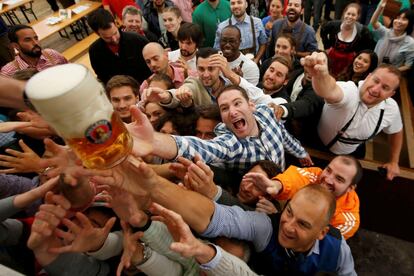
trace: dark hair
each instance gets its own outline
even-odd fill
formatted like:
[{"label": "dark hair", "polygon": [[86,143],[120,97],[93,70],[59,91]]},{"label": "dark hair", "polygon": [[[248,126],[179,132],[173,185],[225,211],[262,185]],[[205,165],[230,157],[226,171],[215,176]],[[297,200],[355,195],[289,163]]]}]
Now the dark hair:
[{"label": "dark hair", "polygon": [[106,86],[106,90],[108,97],[110,97],[110,93],[112,89],[127,86],[131,88],[135,96],[139,96],[139,84],[135,79],[130,76],[126,75],[115,75],[107,82]]},{"label": "dark hair", "polygon": [[228,29],[232,29],[237,31],[239,35],[239,39],[241,40],[241,32],[240,30],[237,26],[233,25],[226,25],[228,26],[224,27],[221,34],[225,31],[224,30]]},{"label": "dark hair", "polygon": [[218,108],[217,104],[209,104],[207,105],[203,105],[197,106],[195,111],[199,118],[214,120],[220,122],[222,121],[219,108]]},{"label": "dark hair", "polygon": [[393,26],[393,23],[395,19],[396,18],[403,14],[405,14],[405,16],[408,20],[408,24],[406,29],[406,33],[409,37],[413,31],[414,19],[414,11],[410,10],[406,8],[400,11],[395,18],[393,18],[391,23],[390,26]]},{"label": "dark hair", "polygon": [[196,59],[201,58],[206,58],[210,57],[210,56],[218,53],[218,50],[211,47],[205,47],[197,50],[196,55]]},{"label": "dark hair", "polygon": [[20,24],[18,25],[14,25],[10,27],[8,33],[8,37],[11,43],[12,42],[16,43],[18,42],[18,38],[16,33],[21,30],[26,29],[33,29],[32,27],[27,25]]},{"label": "dark hair", "polygon": [[198,24],[188,23],[186,22],[182,24],[181,25],[178,31],[177,36],[178,41],[182,41],[189,40],[193,41],[196,45],[198,49],[202,44],[204,39],[203,34],[199,25]]},{"label": "dark hair", "polygon": [[249,97],[245,89],[237,85],[227,85],[222,89],[217,92],[216,101],[218,102],[219,97],[225,92],[232,90],[236,90],[240,92],[243,98],[245,98],[249,103]]},{"label": "dark hair", "polygon": [[98,32],[99,29],[106,30],[112,27],[112,24],[116,24],[114,18],[110,12],[102,8],[100,8],[88,15],[87,20],[88,24],[95,33],[99,33]]},{"label": "dark hair", "polygon": [[[296,41],[291,34],[287,33],[280,33],[276,40],[276,43],[279,38],[284,38],[289,41],[289,42],[291,45],[291,47],[296,49]],[[275,46],[276,48],[276,44],[275,42]]]},{"label": "dark hair", "polygon": [[253,167],[258,166],[265,172],[268,178],[272,178],[281,173],[282,173],[282,171],[278,165],[274,162],[269,160],[259,160],[261,161],[257,161],[254,163],[249,167],[248,171],[252,169]]},{"label": "dark hair", "polygon": [[160,117],[157,123],[154,128],[156,131],[160,131],[165,124],[165,123],[170,122],[172,123],[174,129],[182,136],[195,136],[196,132],[195,128],[196,120],[196,116],[193,112],[193,114],[185,114],[177,112],[167,112],[167,113]]},{"label": "dark hair", "polygon": [[147,80],[149,86],[153,81],[163,82],[167,87],[167,89],[173,89],[174,87],[173,81],[172,80],[167,74],[161,73],[157,73]]},{"label": "dark hair", "polygon": [[359,161],[354,157],[350,155],[340,155],[336,157],[339,158],[344,164],[348,165],[352,165],[356,168],[356,172],[353,178],[352,177],[352,181],[351,185],[357,185],[360,181],[362,179],[363,173],[363,169]]},{"label": "dark hair", "polygon": [[338,75],[338,76],[337,80],[341,81],[345,81],[352,80],[355,73],[353,69],[353,64],[357,57],[362,54],[368,54],[370,57],[370,65],[366,72],[364,72],[361,76],[360,75],[356,81],[364,80],[368,75],[368,74],[372,72],[377,68],[378,64],[378,58],[377,54],[373,51],[369,49],[365,49],[357,53],[354,58],[351,64],[347,67],[345,72]]}]

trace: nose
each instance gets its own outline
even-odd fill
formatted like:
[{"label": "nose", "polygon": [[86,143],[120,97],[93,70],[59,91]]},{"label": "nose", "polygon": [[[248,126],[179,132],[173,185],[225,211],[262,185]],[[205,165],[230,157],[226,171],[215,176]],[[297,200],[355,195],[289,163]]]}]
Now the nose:
[{"label": "nose", "polygon": [[123,100],[121,100],[119,104],[120,109],[121,108],[125,108],[127,105],[125,101]]}]

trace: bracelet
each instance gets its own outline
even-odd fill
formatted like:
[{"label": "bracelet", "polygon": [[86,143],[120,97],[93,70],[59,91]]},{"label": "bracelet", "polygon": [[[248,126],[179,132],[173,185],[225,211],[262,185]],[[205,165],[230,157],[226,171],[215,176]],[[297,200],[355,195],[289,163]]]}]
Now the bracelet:
[{"label": "bracelet", "polygon": [[131,225],[130,225],[133,232],[140,232],[138,231],[145,232],[147,230],[148,230],[152,223],[151,216],[153,215],[148,211],[147,210],[143,212],[148,216],[148,219],[145,225],[141,227],[135,227]]}]

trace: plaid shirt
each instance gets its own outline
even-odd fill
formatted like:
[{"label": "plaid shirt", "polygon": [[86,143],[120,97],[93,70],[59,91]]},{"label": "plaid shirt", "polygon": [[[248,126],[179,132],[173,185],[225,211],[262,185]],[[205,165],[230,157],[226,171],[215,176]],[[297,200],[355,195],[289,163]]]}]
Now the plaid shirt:
[{"label": "plaid shirt", "polygon": [[[52,49],[44,49],[41,56],[40,56],[39,60],[34,68],[38,71],[41,71],[50,67],[60,64],[64,64],[68,63],[65,57],[58,52]],[[25,69],[33,67],[21,58],[18,54],[15,59],[7,64],[1,68],[1,75],[12,77],[15,72]]]},{"label": "plaid shirt", "polygon": [[285,167],[285,161],[284,150],[298,158],[304,158],[307,153],[300,143],[288,133],[283,124],[277,121],[274,115],[273,110],[265,105],[258,105],[254,114],[260,130],[258,137],[248,137],[241,139],[237,138],[223,123],[219,124],[214,130],[218,136],[212,140],[204,140],[194,137],[189,137],[173,136],[176,142],[178,149],[178,156],[182,156],[191,159],[198,153],[206,163],[211,163],[218,164],[225,163],[228,168],[248,169],[254,162],[261,160],[270,160],[276,163],[283,171]]}]

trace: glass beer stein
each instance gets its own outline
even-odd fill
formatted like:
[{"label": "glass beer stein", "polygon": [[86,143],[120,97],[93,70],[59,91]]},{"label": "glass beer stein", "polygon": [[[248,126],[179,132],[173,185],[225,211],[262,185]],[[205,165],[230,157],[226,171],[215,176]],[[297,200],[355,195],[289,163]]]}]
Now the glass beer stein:
[{"label": "glass beer stein", "polygon": [[37,111],[56,131],[74,151],[82,161],[85,167],[103,169],[112,167],[123,161],[128,155],[132,148],[132,139],[122,121],[114,111],[112,106],[106,95],[105,90],[88,69],[82,65],[76,64],[66,64],[49,68],[40,72],[30,79],[26,86],[26,95]]}]

